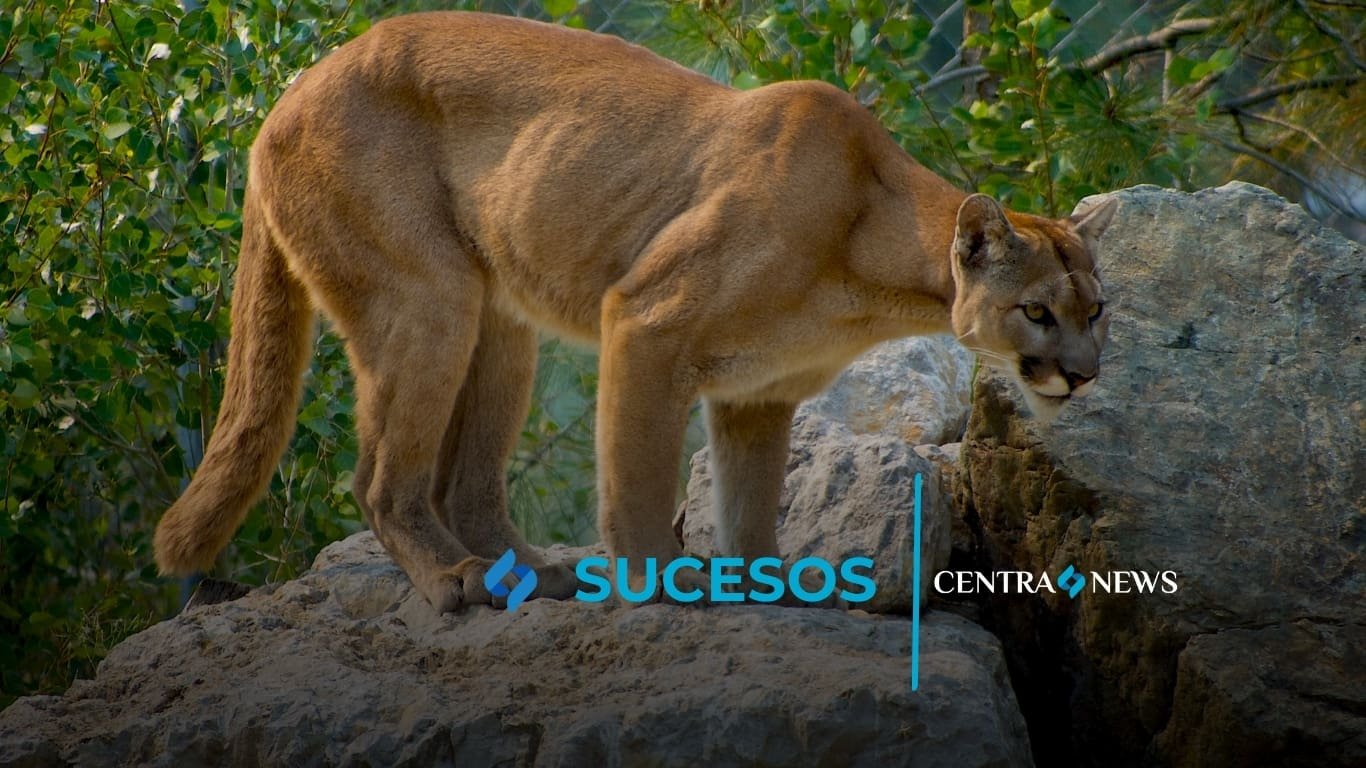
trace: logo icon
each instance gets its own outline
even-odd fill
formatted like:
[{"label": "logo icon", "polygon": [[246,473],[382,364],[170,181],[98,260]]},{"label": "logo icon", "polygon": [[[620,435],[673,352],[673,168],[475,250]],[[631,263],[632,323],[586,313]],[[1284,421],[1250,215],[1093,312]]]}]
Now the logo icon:
[{"label": "logo icon", "polygon": [[1083,590],[1087,582],[1086,577],[1075,570],[1074,566],[1070,565],[1064,571],[1059,574],[1057,581],[1058,586],[1068,590],[1069,597],[1075,599],[1079,593]]},{"label": "logo icon", "polygon": [[[516,563],[514,550],[510,548],[489,568],[484,577],[484,585],[494,597],[507,597],[507,611],[513,611],[533,593],[537,585],[537,576],[530,566]],[[510,574],[515,575],[518,581],[511,589],[502,582]]]}]

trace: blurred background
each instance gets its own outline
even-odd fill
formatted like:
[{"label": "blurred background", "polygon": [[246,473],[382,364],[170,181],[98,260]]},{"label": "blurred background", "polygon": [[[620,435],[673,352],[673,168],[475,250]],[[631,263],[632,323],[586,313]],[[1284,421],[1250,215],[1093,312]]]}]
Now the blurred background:
[{"label": "blurred background", "polygon": [[[1130,0],[945,0],[753,3],[610,0],[503,2],[340,0],[0,0],[0,707],[26,692],[57,692],[92,669],[114,643],[179,609],[182,585],[156,577],[149,543],[156,521],[183,488],[201,457],[219,400],[247,150],[269,107],[299,71],[380,19],[403,12],[455,7],[518,15],[620,35],[741,89],[797,78],[826,80],[856,95],[917,159],[965,189],[993,193],[1016,210],[1063,215],[1087,194],[1146,183],[1191,190],[1239,178],[1268,186],[1359,241],[1366,239],[1366,166],[1363,144],[1366,3],[1356,0],[1248,0],[1179,2]],[[339,340],[322,328],[293,445],[281,464],[268,497],[253,512],[212,575],[252,583],[287,579],[306,569],[321,546],[364,527],[349,490],[355,457],[350,384]],[[544,340],[534,405],[509,472],[514,519],[536,544],[595,541],[592,442],[596,378],[594,353]],[[694,419],[687,453],[704,440]]]}]

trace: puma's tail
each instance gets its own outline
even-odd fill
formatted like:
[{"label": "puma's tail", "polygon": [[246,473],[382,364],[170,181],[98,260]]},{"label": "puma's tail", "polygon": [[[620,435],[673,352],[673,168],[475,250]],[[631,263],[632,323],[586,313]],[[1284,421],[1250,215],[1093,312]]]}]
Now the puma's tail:
[{"label": "puma's tail", "polygon": [[302,375],[310,357],[313,314],[305,289],[288,270],[282,253],[274,241],[249,183],[243,211],[243,234],[233,299],[225,390],[216,424],[203,461],[186,490],[160,520],[154,539],[156,561],[162,574],[183,575],[208,569],[235,533],[252,504],[261,496],[292,434],[297,417]]}]

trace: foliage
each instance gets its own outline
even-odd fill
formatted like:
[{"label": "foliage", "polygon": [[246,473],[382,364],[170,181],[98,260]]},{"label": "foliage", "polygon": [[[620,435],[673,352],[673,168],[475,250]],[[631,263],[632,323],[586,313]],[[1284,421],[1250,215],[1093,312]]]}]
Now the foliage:
[{"label": "foliage", "polygon": [[[361,18],[315,0],[278,8],[266,3],[212,3],[187,12],[172,0],[143,3],[32,3],[0,13],[0,145],[0,225],[5,243],[0,271],[0,419],[4,467],[0,519],[0,660],[4,692],[50,688],[90,669],[113,641],[172,607],[177,587],[155,579],[148,542],[154,520],[178,493],[199,456],[221,391],[220,361],[227,329],[227,291],[237,236],[245,154],[264,110],[301,66],[365,26]],[[256,574],[286,575],[313,541],[358,527],[357,516],[336,475],[352,462],[341,367],[336,341],[326,341],[313,372],[298,441],[275,486],[270,509],[253,515],[237,558]]]}]

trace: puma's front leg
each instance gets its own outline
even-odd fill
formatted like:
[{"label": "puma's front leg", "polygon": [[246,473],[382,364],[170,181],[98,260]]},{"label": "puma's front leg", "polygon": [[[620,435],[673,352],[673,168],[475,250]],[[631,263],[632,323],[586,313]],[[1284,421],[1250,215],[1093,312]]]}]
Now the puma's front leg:
[{"label": "puma's front leg", "polygon": [[[728,403],[707,399],[705,403],[713,482],[713,501],[716,523],[714,544],[719,555],[740,557],[748,564],[761,557],[781,557],[777,542],[776,521],[789,451],[789,440],[795,405],[787,403]],[[801,574],[802,585],[811,593],[820,592],[824,586],[810,571]],[[767,594],[771,588],[754,584],[747,575],[734,591],[748,592],[755,589]],[[779,604],[797,606],[808,605],[795,597],[788,586]],[[837,604],[833,597],[816,604],[827,607]],[[783,580],[789,584],[789,567],[783,566]]]},{"label": "puma's front leg", "polygon": [[[682,357],[680,338],[625,311],[619,298],[609,297],[605,303],[599,375],[596,432],[599,508],[599,529],[615,568],[616,558],[628,558],[631,593],[656,587],[648,600],[663,600],[660,586],[644,583],[645,558],[656,558],[656,575],[682,552],[671,528],[677,477],[688,410],[696,392]],[[700,572],[685,570],[680,572],[679,589],[701,588],[706,594],[707,582]]]},{"label": "puma's front leg", "polygon": [[729,403],[706,399],[704,403],[709,441],[713,482],[713,503],[716,519],[715,544],[718,554],[743,557],[748,561],[758,557],[779,557],[775,526],[789,447],[789,438],[795,406],[787,403]]}]

